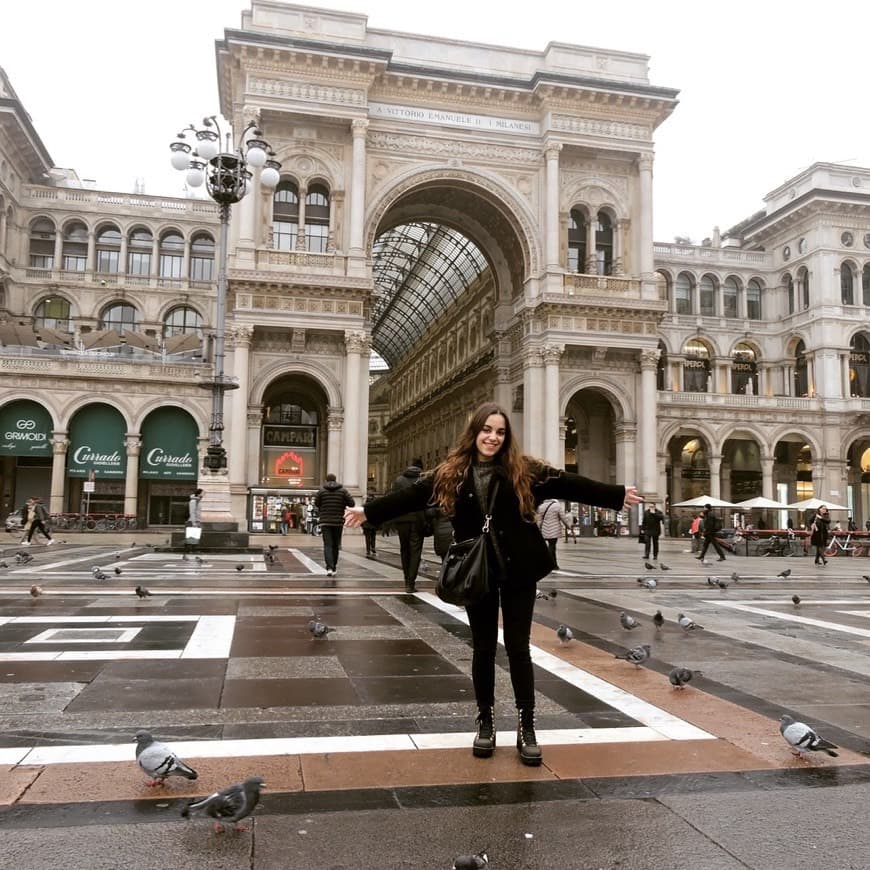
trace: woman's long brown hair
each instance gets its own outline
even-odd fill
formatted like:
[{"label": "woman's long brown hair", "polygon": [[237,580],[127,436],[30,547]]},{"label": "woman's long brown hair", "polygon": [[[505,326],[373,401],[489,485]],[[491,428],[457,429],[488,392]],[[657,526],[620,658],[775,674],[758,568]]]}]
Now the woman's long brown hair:
[{"label": "woman's long brown hair", "polygon": [[510,421],[506,411],[498,403],[491,402],[482,404],[473,414],[466,427],[444,461],[438,465],[434,472],[433,500],[448,517],[454,514],[457,494],[477,454],[476,439],[489,417],[494,414],[501,415],[505,422],[505,439],[499,452],[493,461],[503,469],[517,496],[523,518],[530,522],[535,520],[535,503],[531,490],[532,468],[538,461],[520,454],[513,436]]}]

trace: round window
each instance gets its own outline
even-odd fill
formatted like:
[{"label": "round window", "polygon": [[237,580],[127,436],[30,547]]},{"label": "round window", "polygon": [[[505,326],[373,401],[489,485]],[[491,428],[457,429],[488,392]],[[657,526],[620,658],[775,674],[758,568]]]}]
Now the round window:
[{"label": "round window", "polygon": [[854,242],[854,237],[852,233],[848,231],[842,233],[841,238],[841,243],[846,247],[851,247]]}]

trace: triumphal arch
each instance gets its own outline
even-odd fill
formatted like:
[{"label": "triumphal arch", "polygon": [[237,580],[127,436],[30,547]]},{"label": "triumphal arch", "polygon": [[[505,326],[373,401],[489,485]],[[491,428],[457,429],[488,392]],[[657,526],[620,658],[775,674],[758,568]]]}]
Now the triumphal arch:
[{"label": "triumphal arch", "polygon": [[331,470],[354,492],[379,491],[413,455],[431,465],[442,457],[477,402],[494,398],[510,410],[525,451],[601,479],[635,481],[648,496],[657,490],[655,423],[658,320],[667,307],[654,278],[652,232],[653,135],[676,105],[676,91],[650,85],[646,56],[552,42],[538,52],[370,29],[365,16],[255,0],[236,28],[216,44],[221,111],[239,129],[254,118],[282,164],[278,190],[261,189],[255,174],[252,193],[234,211],[229,252],[228,365],[241,388],[232,393],[228,413],[230,476],[235,498],[309,490]]}]

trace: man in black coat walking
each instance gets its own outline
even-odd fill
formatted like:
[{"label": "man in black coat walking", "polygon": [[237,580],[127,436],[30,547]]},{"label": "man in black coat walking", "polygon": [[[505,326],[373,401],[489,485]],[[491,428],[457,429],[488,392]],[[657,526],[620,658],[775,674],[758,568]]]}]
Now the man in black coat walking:
[{"label": "man in black coat walking", "polygon": [[653,560],[657,560],[659,555],[659,540],[664,520],[664,516],[655,504],[650,504],[647,508],[643,515],[641,526],[644,536],[644,559],[649,559],[651,548]]},{"label": "man in black coat walking", "polygon": [[335,576],[344,523],[344,509],[355,505],[355,501],[345,488],[337,482],[335,474],[326,475],[325,482],[315,497],[315,506],[318,511],[323,541],[325,565],[327,576]]},{"label": "man in black coat walking", "polygon": [[716,537],[722,526],[720,519],[714,512],[710,504],[705,504],[704,515],[701,526],[701,532],[704,542],[700,555],[695,558],[703,560],[709,546],[712,545],[714,549],[717,553],[720,561],[725,561],[725,557],[723,549],[717,540]]},{"label": "man in black coat walking", "polygon": [[[421,511],[414,511],[400,516],[394,521],[400,544],[401,560],[404,578],[405,592],[412,593],[416,591],[415,583],[419,568],[424,540],[425,514]],[[409,466],[394,481],[392,491],[395,492],[412,487],[422,474],[423,466],[422,458],[414,458]]]}]

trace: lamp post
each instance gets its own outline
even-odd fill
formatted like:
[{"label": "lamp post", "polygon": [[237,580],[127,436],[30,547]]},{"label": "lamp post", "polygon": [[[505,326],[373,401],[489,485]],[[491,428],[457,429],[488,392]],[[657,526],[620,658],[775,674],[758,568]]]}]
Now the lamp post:
[{"label": "lamp post", "polygon": [[[186,183],[191,187],[199,187],[205,182],[207,193],[219,206],[220,223],[213,377],[210,383],[203,384],[212,394],[211,420],[205,468],[215,473],[227,467],[226,451],[223,445],[224,417],[224,393],[240,385],[224,378],[225,353],[224,349],[227,284],[228,231],[231,206],[241,201],[250,189],[254,171],[259,170],[260,182],[265,188],[273,188],[278,184],[280,164],[253,120],[244,128],[233,149],[231,132],[223,132],[215,115],[203,118],[202,129],[189,124],[171,144],[171,165],[177,170],[186,172]],[[193,145],[185,141],[190,135],[196,140]]]}]

